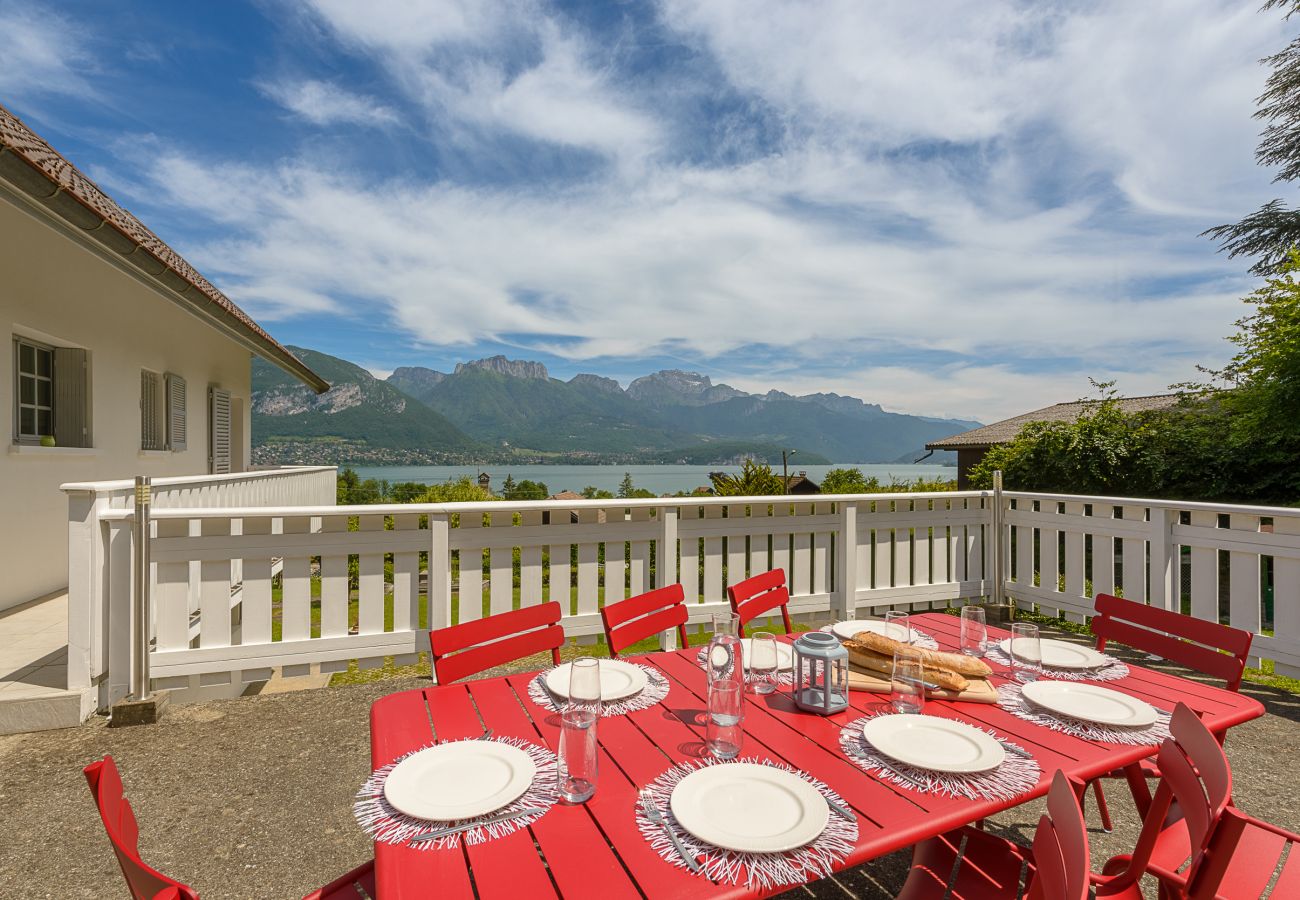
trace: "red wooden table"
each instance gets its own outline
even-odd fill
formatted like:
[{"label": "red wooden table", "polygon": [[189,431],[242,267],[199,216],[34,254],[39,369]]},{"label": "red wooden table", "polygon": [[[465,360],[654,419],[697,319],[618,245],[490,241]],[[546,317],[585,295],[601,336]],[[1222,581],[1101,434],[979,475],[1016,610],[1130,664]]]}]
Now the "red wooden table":
[{"label": "red wooden table", "polygon": [[[557,805],[527,829],[475,846],[434,851],[377,843],[376,868],[380,898],[536,898],[739,897],[762,896],[741,886],[718,885],[662,860],[634,825],[636,791],[670,767],[702,753],[705,676],[694,649],[646,655],[636,661],[657,667],[673,685],[664,702],[641,712],[599,720],[600,765],[598,791],[585,805]],[[749,695],[742,757],[779,759],[828,783],[858,814],[859,838],[843,869],[1046,794],[1055,769],[1086,780],[1153,754],[1154,748],[1085,741],[1023,721],[994,705],[929,701],[925,713],[993,728],[1035,753],[1044,773],[1036,789],[1011,801],[973,801],[919,793],[877,779],[860,770],[842,754],[838,742],[841,725],[881,707],[883,695],[852,691],[849,710],[828,718],[797,711],[787,694]],[[476,736],[491,727],[497,735],[524,738],[557,748],[558,717],[529,700],[526,687],[535,674],[521,674],[398,693],[376,701],[371,714],[372,764],[377,768],[434,740]],[[1133,665],[1129,677],[1106,684],[1167,710],[1184,701],[1216,732],[1264,714],[1262,706],[1250,697]],[[959,619],[942,613],[913,616],[916,626],[934,636],[944,650],[958,647]],[[1005,670],[994,663],[996,684],[1005,682]]]}]

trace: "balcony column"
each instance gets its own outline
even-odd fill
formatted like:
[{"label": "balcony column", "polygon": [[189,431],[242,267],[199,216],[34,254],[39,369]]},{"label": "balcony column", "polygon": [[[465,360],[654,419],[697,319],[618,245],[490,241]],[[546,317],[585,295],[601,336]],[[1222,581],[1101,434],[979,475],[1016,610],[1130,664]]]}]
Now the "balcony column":
[{"label": "balcony column", "polygon": [[857,559],[857,503],[853,501],[839,501],[839,525],[836,537],[836,567],[835,588],[832,598],[832,615],[838,620],[848,620],[854,618],[858,582]]}]

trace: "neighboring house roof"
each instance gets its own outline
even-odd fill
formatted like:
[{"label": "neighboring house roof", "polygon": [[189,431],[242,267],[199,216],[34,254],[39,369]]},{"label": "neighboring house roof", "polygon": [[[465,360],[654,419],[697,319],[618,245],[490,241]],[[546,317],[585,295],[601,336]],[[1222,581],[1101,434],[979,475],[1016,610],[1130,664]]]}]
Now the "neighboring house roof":
[{"label": "neighboring house roof", "polygon": [[796,475],[789,476],[786,486],[786,493],[791,494],[816,494],[820,493],[820,486],[815,482],[810,479],[803,472]]},{"label": "neighboring house roof", "polygon": [[580,500],[585,499],[582,495],[568,490],[566,490],[550,496],[548,499],[553,500],[560,500],[564,501],[569,500]]},{"label": "neighboring house roof", "polygon": [[322,393],[331,386],[283,346],[177,253],[7,109],[0,104],[0,182],[73,227],[77,231],[112,252],[112,257],[134,267],[183,303],[236,338],[248,348]]},{"label": "neighboring house roof", "polygon": [[[1096,406],[1102,401],[1094,400],[1084,400],[1058,404],[927,443],[926,449],[939,450],[978,449],[1009,442],[1015,438],[1023,427],[1032,422],[1046,421],[1055,422],[1076,422],[1084,411]],[[1123,412],[1132,413],[1163,409],[1175,405],[1180,399],[1180,394],[1163,394],[1126,398],[1117,398],[1116,403]]]}]

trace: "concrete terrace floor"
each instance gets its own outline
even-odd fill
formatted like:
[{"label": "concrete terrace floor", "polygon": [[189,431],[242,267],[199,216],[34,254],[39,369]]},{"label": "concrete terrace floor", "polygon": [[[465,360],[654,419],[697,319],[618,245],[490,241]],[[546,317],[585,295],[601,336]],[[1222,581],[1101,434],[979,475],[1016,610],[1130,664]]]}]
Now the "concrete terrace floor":
[{"label": "concrete terrace floor", "polygon": [[[3,811],[3,850],[0,854],[0,898],[125,896],[125,888],[80,769],[106,753],[115,755],[140,822],[142,857],[156,868],[192,885],[206,898],[297,898],[370,857],[373,848],[351,817],[351,798],[369,770],[368,713],[372,701],[391,692],[427,686],[427,679],[406,678],[302,692],[273,694],[170,708],[160,725],[109,730],[99,718],[79,728],[0,737],[0,807]],[[1233,729],[1226,746],[1234,769],[1237,806],[1287,828],[1300,829],[1300,773],[1294,763],[1300,728],[1300,696],[1248,683],[1244,690],[1267,705],[1267,716]],[[789,891],[785,898],[892,898],[906,872],[907,854],[888,856],[812,886]],[[1114,835],[1101,834],[1091,800],[1087,807],[1092,833],[1094,870],[1113,854],[1131,850],[1138,828],[1123,782],[1113,782],[1108,792],[1117,825]],[[1014,808],[991,821],[990,826],[1027,840],[1040,813],[1041,803]],[[1144,657],[1120,652],[1121,656],[1150,666]]]}]

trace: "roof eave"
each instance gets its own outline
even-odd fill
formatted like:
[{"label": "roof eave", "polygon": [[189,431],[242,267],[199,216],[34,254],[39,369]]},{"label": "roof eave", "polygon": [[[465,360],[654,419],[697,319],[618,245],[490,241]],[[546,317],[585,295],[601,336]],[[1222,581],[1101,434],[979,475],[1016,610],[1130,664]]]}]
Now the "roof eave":
[{"label": "roof eave", "polygon": [[281,345],[247,326],[229,311],[223,308],[194,284],[53,179],[46,173],[7,147],[0,146],[0,186],[7,187],[9,194],[26,201],[28,207],[61,226],[61,230],[94,246],[101,256],[143,279],[166,296],[210,323],[254,353],[305,383],[319,394],[329,390],[330,385]]}]

